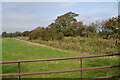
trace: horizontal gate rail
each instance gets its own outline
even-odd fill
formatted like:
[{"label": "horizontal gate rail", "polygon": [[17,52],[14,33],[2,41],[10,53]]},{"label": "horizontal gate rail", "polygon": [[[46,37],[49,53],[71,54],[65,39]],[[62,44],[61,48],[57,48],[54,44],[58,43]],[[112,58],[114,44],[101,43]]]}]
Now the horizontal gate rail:
[{"label": "horizontal gate rail", "polygon": [[[20,76],[25,75],[31,75],[44,74],[59,73],[72,72],[81,71],[81,79],[82,77],[82,71],[91,70],[100,69],[111,68],[116,67],[120,67],[120,65],[113,65],[98,67],[94,67],[86,68],[82,68],[82,59],[85,58],[94,58],[98,57],[113,56],[119,56],[120,54],[120,53],[115,53],[117,54],[108,54],[98,55],[84,56],[71,57],[57,58],[42,59],[27,60],[23,60],[11,61],[1,61],[0,64],[16,63],[18,64],[18,73],[4,74],[0,74],[0,77],[11,76],[19,76],[19,80],[20,78]],[[54,71],[40,72],[25,73],[20,73],[21,68],[19,67],[21,66],[20,63],[27,62],[32,62],[47,61],[62,60],[69,60],[70,59],[80,59],[81,65],[81,69],[77,69],[67,70]],[[112,78],[116,77],[120,77],[120,75],[114,75],[116,76],[112,76],[98,77],[91,80],[101,79]]]},{"label": "horizontal gate rail", "polygon": [[12,63],[16,63],[29,62],[33,62],[44,61],[48,61],[61,60],[74,59],[87,58],[101,57],[110,56],[120,55],[119,53],[115,54],[111,54],[97,55],[88,56],[84,56],[70,57],[59,58],[55,58],[43,59],[39,59],[29,60],[25,60],[11,61],[4,61],[0,62],[0,64],[3,63],[1,64]]},{"label": "horizontal gate rail", "polygon": [[60,73],[71,72],[82,71],[91,70],[100,69],[111,68],[116,67],[120,67],[120,65],[112,65],[110,66],[97,67],[93,67],[80,69],[67,70],[55,71],[41,72],[27,73],[20,73],[6,74],[0,74],[0,76],[15,76],[28,75],[32,75],[41,74],[45,74],[56,73]]},{"label": "horizontal gate rail", "polygon": [[[100,77],[94,78],[91,80],[102,79],[113,78],[120,77],[120,75],[116,75],[114,76],[110,76]],[[90,80],[90,79],[89,78],[89,80]]]}]

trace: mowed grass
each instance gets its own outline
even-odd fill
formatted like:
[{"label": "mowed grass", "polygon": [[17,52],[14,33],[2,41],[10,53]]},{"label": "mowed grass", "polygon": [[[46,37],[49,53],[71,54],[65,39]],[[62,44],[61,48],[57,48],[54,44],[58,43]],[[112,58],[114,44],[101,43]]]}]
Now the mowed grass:
[{"label": "mowed grass", "polygon": [[[2,40],[2,60],[5,61],[22,60],[40,59],[47,58],[54,58],[65,57],[82,56],[86,56],[90,54],[86,53],[79,53],[67,52],[62,50],[58,50],[45,47],[34,45],[17,40],[8,38]],[[48,71],[61,70],[78,69],[80,68],[80,59],[77,59],[73,60],[67,60],[53,61],[49,61],[35,62],[21,63],[21,73],[28,72],[39,72]],[[116,56],[112,57],[108,57],[98,58],[93,58],[83,59],[83,66],[84,68],[91,67],[103,66],[110,65],[117,65],[118,63],[118,57]],[[88,71],[83,71],[83,78],[93,78],[103,76],[117,75],[119,69],[117,68],[111,68],[107,69],[94,70]],[[62,73],[48,74],[36,75],[24,76],[20,76],[23,78],[80,78],[80,72],[69,72],[67,73]],[[13,64],[3,64],[3,65],[2,69],[4,74],[7,73],[17,73],[17,64],[15,63]],[[19,76],[11,76],[14,77],[14,78]]]}]

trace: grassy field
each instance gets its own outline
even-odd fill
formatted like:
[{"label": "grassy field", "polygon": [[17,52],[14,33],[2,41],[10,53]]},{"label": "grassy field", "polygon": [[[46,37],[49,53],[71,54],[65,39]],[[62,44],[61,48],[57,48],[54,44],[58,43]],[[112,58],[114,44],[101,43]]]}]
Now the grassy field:
[{"label": "grassy field", "polygon": [[[67,57],[76,56],[84,56],[91,55],[87,53],[89,52],[71,52],[67,52],[62,50],[58,50],[45,47],[29,44],[18,40],[7,38],[2,40],[2,59],[3,61],[20,60],[29,60],[34,59],[51,58]],[[25,63],[21,63],[21,72],[37,72],[48,71],[61,70],[78,69],[80,68],[80,60],[78,59],[74,60],[69,60],[53,61],[35,62]],[[116,57],[111,57],[97,58],[83,59],[83,66],[84,68],[91,67],[104,66],[109,65],[113,65],[118,64],[118,57],[114,56]],[[109,69],[105,69],[103,70],[101,69],[99,70],[83,71],[83,78],[93,78],[103,76],[108,76],[118,74],[118,68],[113,68]],[[80,72],[68,72],[70,73],[66,73],[50,74],[36,75],[26,76],[22,76],[22,78],[80,78]],[[3,64],[2,70],[3,68],[3,73],[17,73],[17,64]],[[116,52],[113,47],[113,50],[111,50]]]}]

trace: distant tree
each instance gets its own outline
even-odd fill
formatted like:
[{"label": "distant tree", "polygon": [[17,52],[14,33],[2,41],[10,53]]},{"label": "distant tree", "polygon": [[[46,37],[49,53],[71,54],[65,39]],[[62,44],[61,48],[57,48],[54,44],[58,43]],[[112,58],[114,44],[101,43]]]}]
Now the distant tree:
[{"label": "distant tree", "polygon": [[26,31],[21,34],[24,36],[28,36],[29,34],[29,39],[39,39],[47,41],[52,40],[58,40],[63,39],[64,36],[74,36],[72,37],[76,36],[89,37],[95,37],[99,36],[106,39],[108,38],[112,38],[113,36],[118,38],[120,34],[120,26],[116,26],[119,25],[120,25],[120,24],[117,24],[120,22],[120,18],[119,17],[117,18],[113,18],[103,21],[97,21],[87,26],[88,25],[83,25],[83,22],[77,22],[76,17],[80,14],[78,14],[71,12],[66,12],[68,13],[58,16],[57,19],[53,22],[55,23],[51,23],[47,28],[39,27],[37,27],[37,28],[31,31],[30,32]]},{"label": "distant tree", "polygon": [[54,28],[46,28],[46,32],[44,33],[44,37],[42,39],[46,41],[50,40],[54,40],[54,39],[56,35],[56,29]]},{"label": "distant tree", "polygon": [[23,31],[25,32],[21,33],[21,35],[27,37],[25,36],[29,36],[30,32],[31,31]]},{"label": "distant tree", "polygon": [[9,38],[13,37],[13,33],[7,33],[7,37],[11,37]]},{"label": "distant tree", "polygon": [[47,27],[52,28],[56,31],[57,35],[60,31],[61,33],[59,34],[64,34],[64,36],[74,36],[75,34],[75,30],[72,29],[74,28],[70,28],[71,24],[73,24],[78,21],[74,18],[78,16],[78,15],[80,15],[72,12],[67,12],[67,13],[57,17],[57,18],[54,23],[52,23]]},{"label": "distant tree", "polygon": [[82,22],[75,22],[69,25],[68,26],[68,31],[65,32],[68,34],[70,35],[68,36],[83,36],[83,33],[82,32],[84,31],[85,27]]},{"label": "distant tree", "polygon": [[[118,16],[119,17],[114,17],[104,21],[104,24],[102,25],[103,27],[102,28],[102,32],[101,32],[103,36],[106,36],[106,38],[111,38],[115,38],[116,35],[116,40],[118,38],[119,40],[120,36],[120,22],[119,24],[120,20],[120,17]],[[113,36],[114,33],[114,37]],[[105,32],[106,32],[106,33],[105,34]]]},{"label": "distant tree", "polygon": [[69,24],[70,26],[70,24],[78,21],[74,18],[76,17],[80,14],[72,13],[74,12],[69,12],[65,14],[57,17],[57,19],[55,21],[56,24],[58,24],[61,30],[66,29]]},{"label": "distant tree", "polygon": [[[117,25],[118,23],[116,30],[117,28],[116,32],[117,30],[117,39],[119,39],[120,41],[120,15],[119,15],[117,21]],[[120,44],[119,43],[119,45],[120,45]]]},{"label": "distant tree", "polygon": [[61,32],[61,29],[59,24],[55,23],[51,23],[49,26],[48,24],[48,28],[52,28],[56,29],[57,32]]},{"label": "distant tree", "polygon": [[13,37],[21,37],[21,32],[15,31],[17,32],[13,33]]},{"label": "distant tree", "polygon": [[44,35],[41,37],[41,39],[46,41],[53,40],[58,40],[63,39],[64,36],[62,32],[57,32],[56,28],[46,28],[45,31]]},{"label": "distant tree", "polygon": [[44,37],[45,32],[45,28],[43,27],[37,27],[36,29],[31,31],[29,35],[29,39],[31,40],[32,39],[38,39]]},{"label": "distant tree", "polygon": [[117,23],[117,18],[114,17],[112,18],[104,21],[106,22],[103,24],[103,28],[106,30],[115,32],[117,27],[119,27],[117,25],[118,21]]},{"label": "distant tree", "polygon": [[96,32],[96,24],[92,23],[86,28],[89,34],[90,33]]},{"label": "distant tree", "polygon": [[67,37],[70,36],[74,36],[75,34],[73,33],[75,33],[73,29],[69,28],[66,28],[68,29],[64,29],[62,32],[65,34],[63,35]]},{"label": "distant tree", "polygon": [[62,40],[64,38],[64,34],[61,32],[60,32],[56,34],[55,39],[56,40]]},{"label": "distant tree", "polygon": [[3,38],[7,37],[7,33],[4,31],[3,33],[2,31],[2,36]]},{"label": "distant tree", "polygon": [[31,40],[32,39],[40,39],[45,41],[54,40],[59,40],[64,38],[62,37],[64,37],[62,32],[57,32],[56,28],[54,27],[49,27],[45,28],[41,27],[37,27],[36,29],[32,31],[29,35],[29,39]]}]

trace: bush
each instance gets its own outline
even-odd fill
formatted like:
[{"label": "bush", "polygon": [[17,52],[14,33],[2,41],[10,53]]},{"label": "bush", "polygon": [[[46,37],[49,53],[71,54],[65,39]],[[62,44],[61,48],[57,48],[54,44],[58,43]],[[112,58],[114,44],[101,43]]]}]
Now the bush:
[{"label": "bush", "polygon": [[30,40],[35,39],[40,39],[45,41],[54,40],[58,40],[63,39],[64,36],[62,32],[57,32],[55,28],[45,28],[39,27],[37,28],[30,33],[29,38]]},{"label": "bush", "polygon": [[42,38],[44,36],[45,30],[43,27],[39,27],[34,30],[32,31],[31,32],[29,35],[29,38],[30,40],[35,39]]}]

